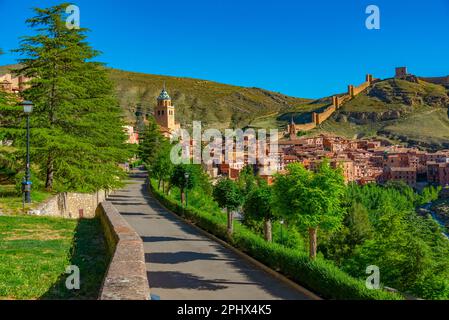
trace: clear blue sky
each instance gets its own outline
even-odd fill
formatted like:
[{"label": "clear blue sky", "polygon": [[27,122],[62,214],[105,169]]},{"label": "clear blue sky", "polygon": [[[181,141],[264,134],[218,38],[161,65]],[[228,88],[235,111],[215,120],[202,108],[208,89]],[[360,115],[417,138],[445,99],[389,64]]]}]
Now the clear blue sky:
[{"label": "clear blue sky", "polygon": [[[319,97],[346,90],[347,84],[363,82],[365,73],[372,73],[376,77],[388,77],[393,74],[395,66],[408,66],[410,72],[425,76],[449,75],[449,0],[370,0],[309,1],[297,0],[189,0],[155,1],[81,0],[74,2],[81,9],[81,26],[90,28],[89,40],[94,47],[104,53],[99,59],[112,67],[139,72],[200,78],[238,85],[260,87],[299,97]],[[0,19],[1,23],[0,46],[5,51],[18,47],[18,37],[30,33],[24,25],[24,20],[32,15],[31,8],[35,6],[48,6],[61,2],[50,0],[0,0]],[[381,30],[367,30],[365,26],[365,8],[370,4],[378,5],[381,11]],[[9,53],[0,57],[0,65],[14,63],[16,57]]]}]

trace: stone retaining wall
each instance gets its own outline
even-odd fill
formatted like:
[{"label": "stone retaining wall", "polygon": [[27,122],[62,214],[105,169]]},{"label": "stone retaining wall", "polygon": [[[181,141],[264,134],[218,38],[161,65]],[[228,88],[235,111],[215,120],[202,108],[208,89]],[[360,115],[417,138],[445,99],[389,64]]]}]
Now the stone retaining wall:
[{"label": "stone retaining wall", "polygon": [[109,201],[102,201],[98,207],[96,213],[101,221],[108,248],[112,258],[101,289],[99,300],[150,300],[150,292],[147,275],[143,245],[141,238],[133,229],[122,217],[114,206]]},{"label": "stone retaining wall", "polygon": [[70,192],[60,193],[52,197],[43,203],[39,205],[37,209],[31,210],[28,212],[29,214],[40,215],[53,216],[76,219],[81,218],[91,218],[95,217],[96,209],[100,203],[106,199],[108,192],[104,191],[99,191],[95,193],[74,193]]}]

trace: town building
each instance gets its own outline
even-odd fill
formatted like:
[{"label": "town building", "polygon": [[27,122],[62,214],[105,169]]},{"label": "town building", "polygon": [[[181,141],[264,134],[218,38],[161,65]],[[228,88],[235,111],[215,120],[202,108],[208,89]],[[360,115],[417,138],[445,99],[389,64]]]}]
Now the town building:
[{"label": "town building", "polygon": [[139,142],[139,138],[138,134],[135,130],[133,126],[127,125],[128,126],[123,126],[125,133],[127,137],[127,143],[130,144],[138,144]]},{"label": "town building", "polygon": [[10,73],[6,73],[4,74],[0,74],[0,90],[10,93],[16,93],[16,94],[23,91],[27,87],[26,82],[30,80],[29,78],[22,76],[15,76]]},{"label": "town building", "polygon": [[170,138],[175,130],[180,129],[180,124],[176,122],[175,117],[175,107],[172,103],[170,96],[166,90],[165,85],[157,99],[157,104],[154,110],[154,117],[156,121],[160,128],[161,132],[165,137]]}]

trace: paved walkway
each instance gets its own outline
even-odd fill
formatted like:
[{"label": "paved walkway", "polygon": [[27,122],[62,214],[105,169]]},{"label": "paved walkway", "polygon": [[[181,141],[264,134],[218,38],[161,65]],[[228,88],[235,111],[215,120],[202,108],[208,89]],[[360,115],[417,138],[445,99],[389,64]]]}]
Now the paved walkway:
[{"label": "paved walkway", "polygon": [[109,198],[123,216],[135,229],[143,239],[147,266],[149,283],[152,295],[157,295],[161,300],[176,299],[249,299],[253,300],[266,299],[307,299],[308,297],[246,261],[227,248],[205,236],[200,232],[160,206],[145,190],[145,174],[141,172],[132,175],[131,180],[124,189],[116,192]]}]

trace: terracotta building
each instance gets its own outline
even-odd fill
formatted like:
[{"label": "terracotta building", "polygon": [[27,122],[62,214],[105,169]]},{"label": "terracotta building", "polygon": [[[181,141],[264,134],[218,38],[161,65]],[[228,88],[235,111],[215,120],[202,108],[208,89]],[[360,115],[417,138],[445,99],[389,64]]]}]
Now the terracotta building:
[{"label": "terracotta building", "polygon": [[30,80],[29,78],[23,76],[19,76],[17,77],[11,74],[12,73],[7,73],[5,74],[0,74],[0,90],[10,93],[18,93],[22,91],[27,88],[26,82]]},{"label": "terracotta building", "polygon": [[386,167],[385,170],[385,181],[402,181],[404,182],[411,187],[416,187],[417,174],[416,173],[416,168],[408,167]]},{"label": "terracotta building", "polygon": [[180,124],[175,121],[175,106],[172,105],[171,99],[166,90],[165,85],[157,99],[157,104],[154,110],[154,115],[156,122],[160,127],[162,133],[165,137],[170,138],[171,134],[176,130],[180,128]]}]

